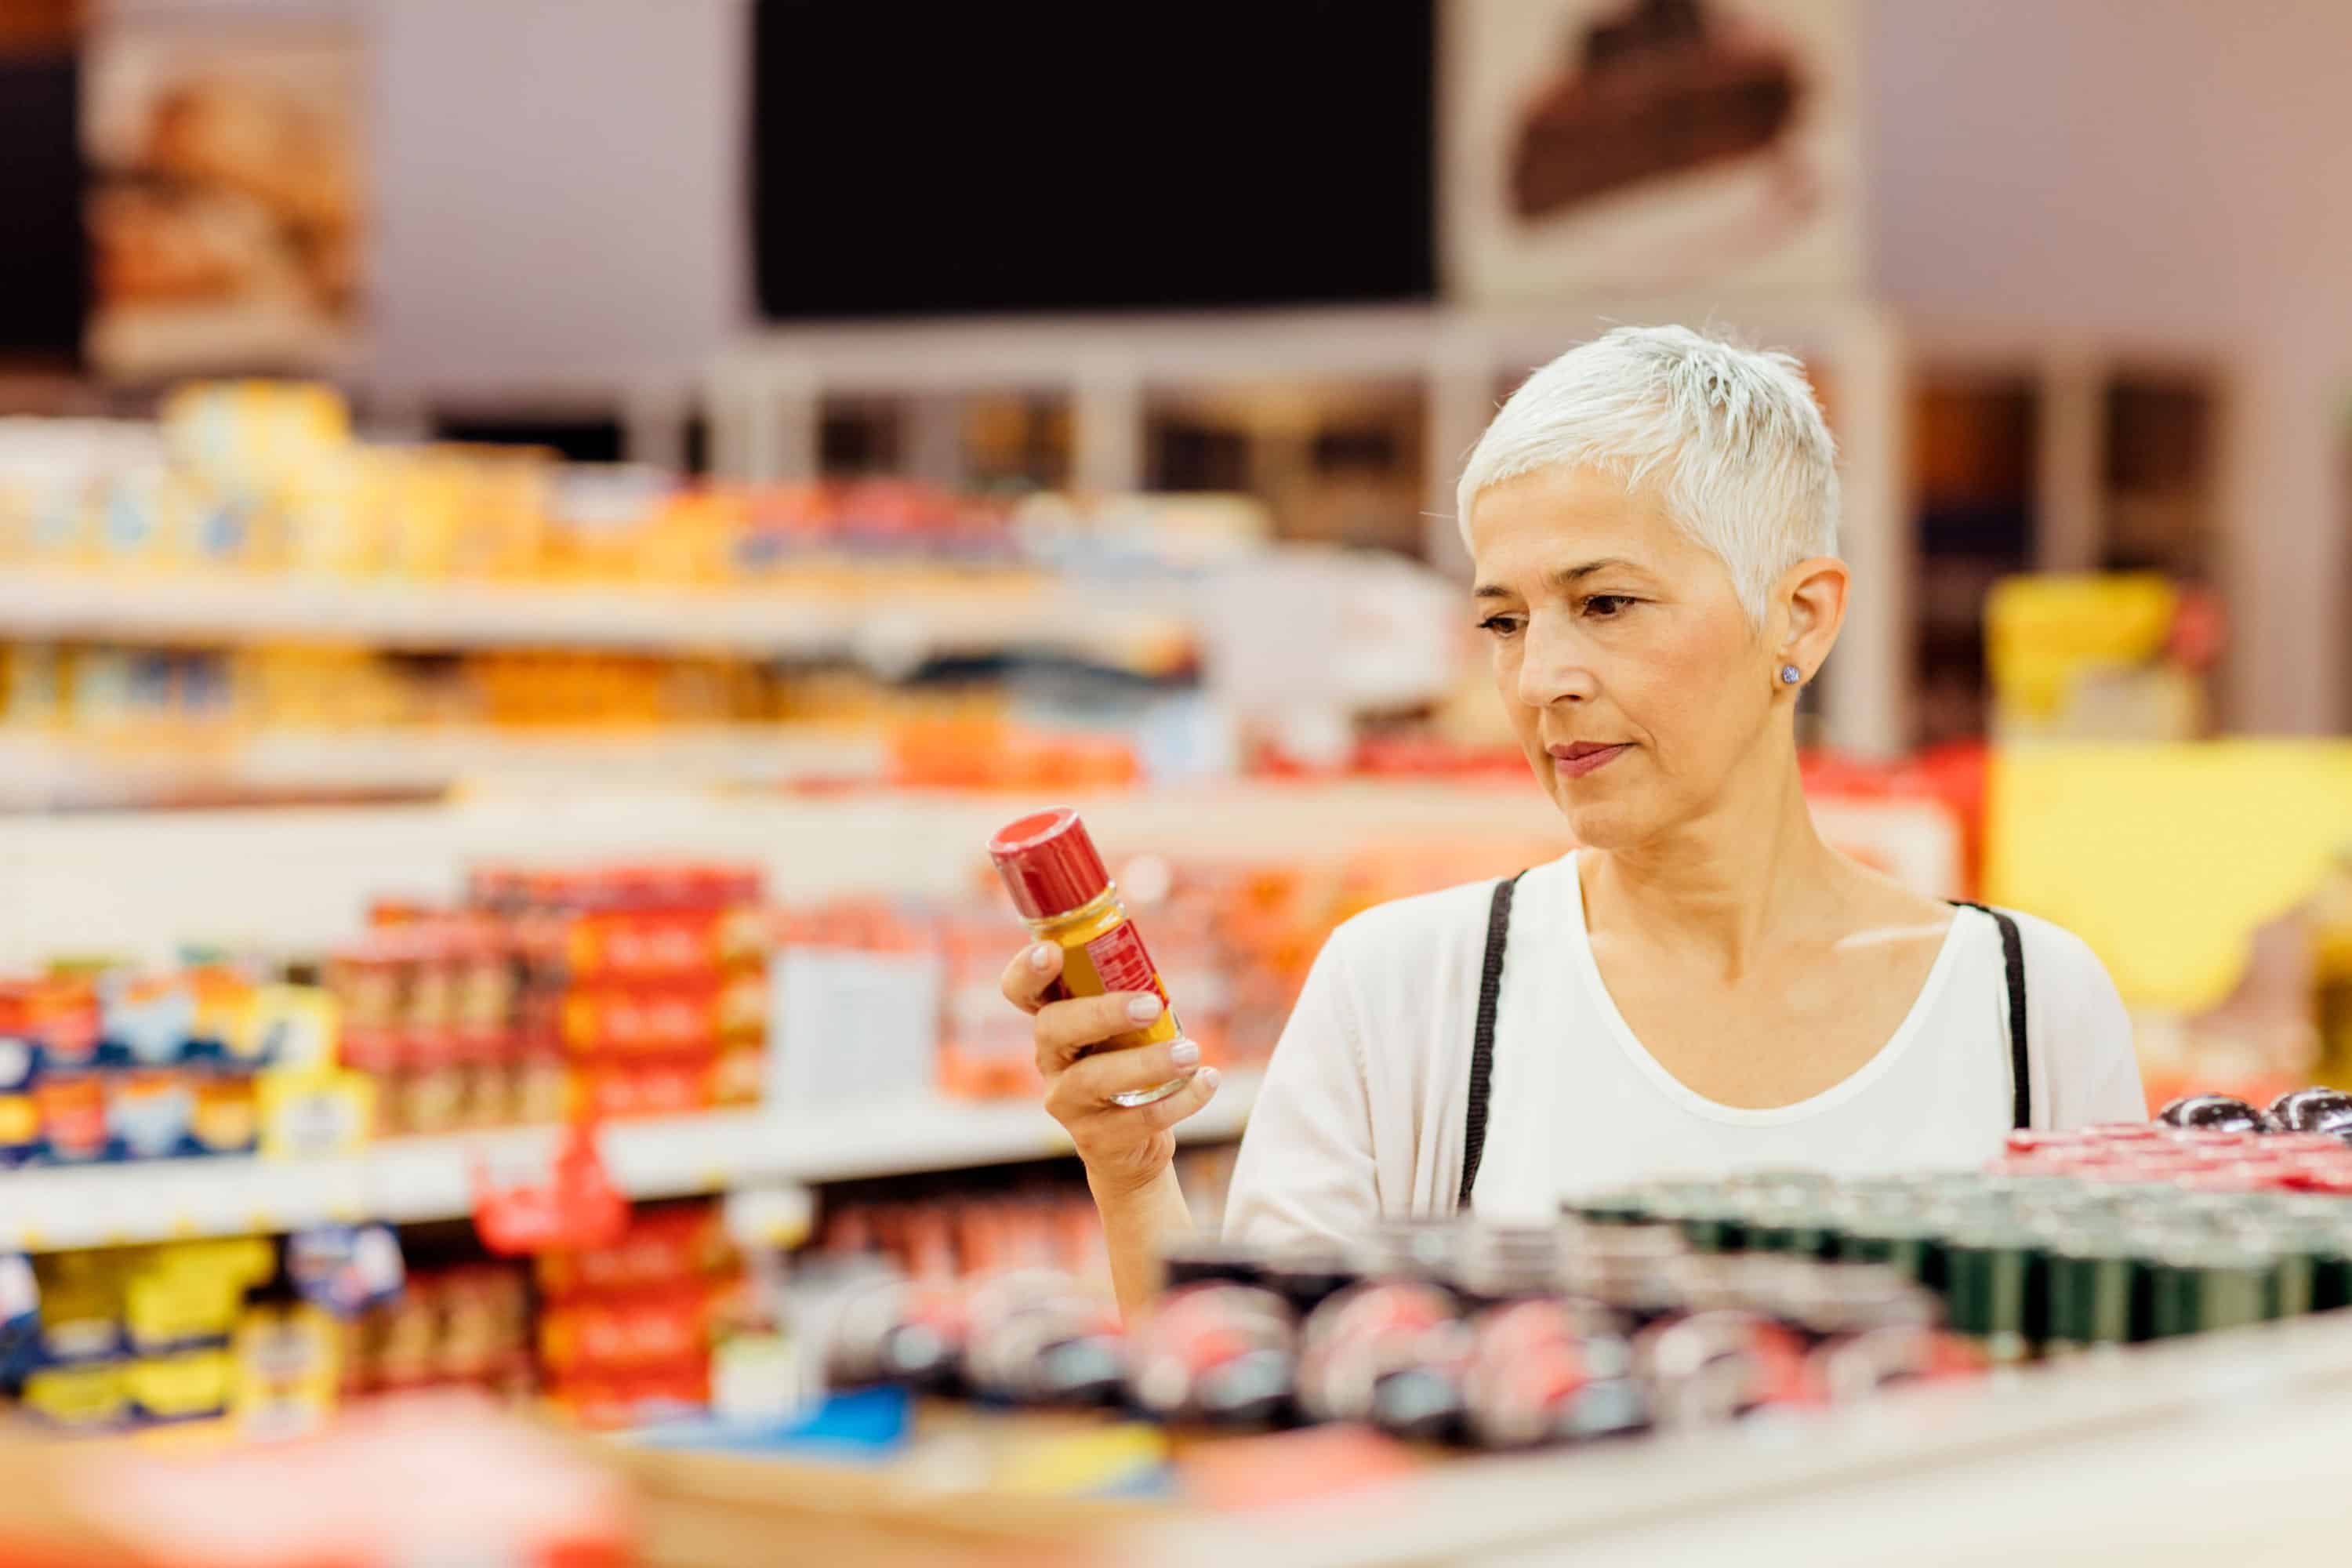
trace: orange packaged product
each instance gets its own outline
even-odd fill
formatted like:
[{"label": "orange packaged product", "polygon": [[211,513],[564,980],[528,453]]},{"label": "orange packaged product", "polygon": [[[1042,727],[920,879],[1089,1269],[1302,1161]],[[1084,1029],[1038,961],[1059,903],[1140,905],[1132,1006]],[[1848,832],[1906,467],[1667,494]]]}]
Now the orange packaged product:
[{"label": "orange packaged product", "polygon": [[512,1123],[522,1126],[547,1126],[563,1121],[573,1105],[573,1089],[571,1072],[559,1049],[526,1049],[510,1069],[509,1106]]},{"label": "orange packaged product", "polygon": [[403,1036],[399,1071],[393,1086],[397,1125],[406,1133],[425,1136],[459,1131],[465,1124],[469,1078],[458,1049],[458,1037],[451,1030],[411,1028]]},{"label": "orange packaged product", "polygon": [[540,1289],[550,1300],[562,1300],[584,1293],[642,1289],[706,1276],[731,1267],[732,1254],[717,1210],[707,1204],[684,1207],[636,1211],[622,1238],[609,1247],[585,1251],[554,1251],[540,1255],[535,1263]]},{"label": "orange packaged product", "polygon": [[705,1053],[673,1057],[655,1057],[581,1068],[576,1080],[584,1109],[593,1116],[615,1120],[680,1115],[710,1108],[716,1101],[716,1058]]},{"label": "orange packaged product", "polygon": [[101,1034],[102,1012],[95,985],[88,979],[58,978],[32,981],[19,991],[16,1001],[25,1032],[41,1044],[46,1068],[53,1071],[95,1065]]},{"label": "orange packaged product", "polygon": [[540,1363],[559,1378],[583,1372],[605,1373],[668,1366],[698,1361],[708,1354],[712,1295],[705,1286],[696,1283],[606,1297],[587,1298],[541,1311],[539,1327]]},{"label": "orange packaged product", "polygon": [[721,1106],[750,1106],[761,1100],[767,1068],[767,1055],[763,1047],[757,1045],[727,1047],[714,1059],[710,1089],[713,1103]]},{"label": "orange packaged product", "polygon": [[575,977],[636,977],[701,973],[717,967],[728,960],[722,942],[730,923],[723,912],[711,909],[650,912],[617,911],[580,915],[570,921],[565,939],[566,963]]},{"label": "orange packaged product", "polygon": [[110,1150],[106,1079],[94,1072],[58,1072],[47,1070],[32,1088],[32,1099],[38,1116],[41,1135],[48,1161],[58,1163],[96,1162],[108,1157]]},{"label": "orange packaged product", "polygon": [[768,994],[765,973],[753,968],[734,973],[655,984],[612,984],[575,988],[563,998],[561,1013],[563,1043],[572,1055],[586,1058],[620,1058],[694,1051],[709,1052],[723,1045],[755,1043],[766,1030]]}]

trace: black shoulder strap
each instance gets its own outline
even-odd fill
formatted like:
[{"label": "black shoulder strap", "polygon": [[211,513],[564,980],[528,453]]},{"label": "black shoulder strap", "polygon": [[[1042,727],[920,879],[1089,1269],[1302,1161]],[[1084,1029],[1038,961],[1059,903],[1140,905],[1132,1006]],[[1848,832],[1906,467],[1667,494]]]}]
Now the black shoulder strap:
[{"label": "black shoulder strap", "polygon": [[2007,1016],[2013,1088],[2012,1124],[2015,1129],[2029,1129],[2033,1124],[2027,1016],[2027,994],[2021,931],[2013,917],[1983,904],[1955,900],[1959,907],[1974,909],[1991,916],[1999,930],[2002,945],[2007,998]]},{"label": "black shoulder strap", "polygon": [[1474,1031],[1465,1120],[1463,1164],[1456,1207],[1468,1211],[1482,1157],[1490,1100],[1494,1040],[1502,972],[1507,950],[1511,909],[1518,875],[1496,883],[1491,900]]}]

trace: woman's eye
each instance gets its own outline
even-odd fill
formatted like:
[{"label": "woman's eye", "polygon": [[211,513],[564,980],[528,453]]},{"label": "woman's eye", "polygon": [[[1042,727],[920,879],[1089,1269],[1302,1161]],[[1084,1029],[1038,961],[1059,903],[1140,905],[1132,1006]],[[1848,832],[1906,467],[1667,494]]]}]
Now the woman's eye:
[{"label": "woman's eye", "polygon": [[1506,637],[1515,634],[1519,629],[1520,618],[1514,615],[1496,615],[1486,618],[1478,623],[1480,629],[1498,637]]},{"label": "woman's eye", "polygon": [[1583,609],[1587,616],[1601,618],[1611,618],[1638,602],[1628,595],[1597,595],[1585,599]]}]

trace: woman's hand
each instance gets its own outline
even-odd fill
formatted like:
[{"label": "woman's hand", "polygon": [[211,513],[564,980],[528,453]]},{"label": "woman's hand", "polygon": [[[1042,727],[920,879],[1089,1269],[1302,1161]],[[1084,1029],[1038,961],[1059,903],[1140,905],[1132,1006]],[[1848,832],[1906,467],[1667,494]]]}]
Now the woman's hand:
[{"label": "woman's hand", "polygon": [[[1063,950],[1055,943],[1041,942],[1017,954],[1003,973],[1001,988],[1008,1000],[1034,1016],[1035,1063],[1045,1083],[1045,1107],[1070,1135],[1098,1197],[1139,1193],[1170,1168],[1174,1147],[1172,1127],[1207,1103],[1216,1091],[1219,1076],[1215,1068],[1200,1067],[1198,1045],[1184,1039],[1142,1047],[1103,1049],[1117,1038],[1150,1026],[1164,1011],[1158,997],[1149,993],[1118,993],[1098,996],[1046,1002],[1062,972]],[[1114,1104],[1109,1096],[1150,1089],[1173,1079],[1186,1079],[1183,1087],[1160,1100],[1133,1108]]]}]

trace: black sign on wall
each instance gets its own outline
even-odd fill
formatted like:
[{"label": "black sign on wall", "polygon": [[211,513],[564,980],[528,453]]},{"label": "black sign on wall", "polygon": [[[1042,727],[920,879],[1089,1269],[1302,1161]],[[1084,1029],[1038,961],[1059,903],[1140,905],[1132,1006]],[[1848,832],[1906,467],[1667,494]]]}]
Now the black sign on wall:
[{"label": "black sign on wall", "polygon": [[925,0],[759,0],[756,27],[751,203],[755,275],[761,311],[774,320],[1036,310],[1173,308],[1427,299],[1434,289],[1433,206],[1434,0],[1197,0],[1180,5],[1103,5],[1099,0],[1027,0],[1002,5],[936,5]]},{"label": "black sign on wall", "polygon": [[78,360],[89,293],[83,220],[83,172],[78,144],[78,68],[70,54],[14,54],[0,50],[0,360]]}]

